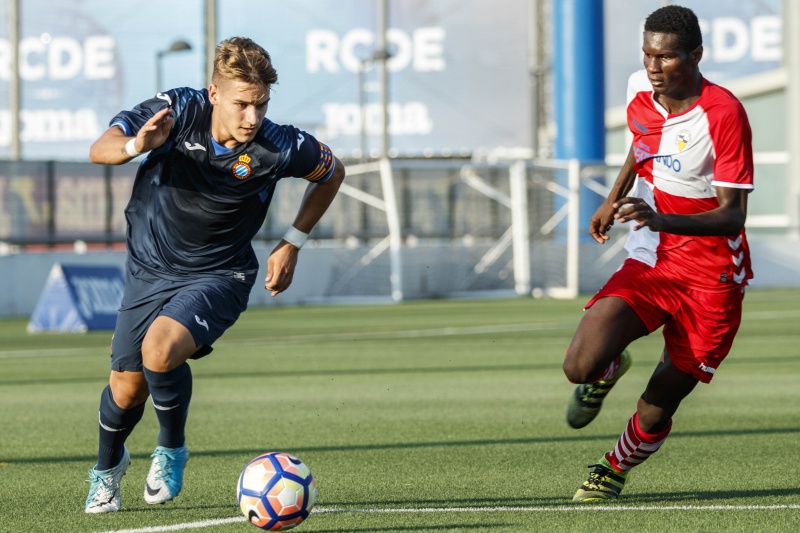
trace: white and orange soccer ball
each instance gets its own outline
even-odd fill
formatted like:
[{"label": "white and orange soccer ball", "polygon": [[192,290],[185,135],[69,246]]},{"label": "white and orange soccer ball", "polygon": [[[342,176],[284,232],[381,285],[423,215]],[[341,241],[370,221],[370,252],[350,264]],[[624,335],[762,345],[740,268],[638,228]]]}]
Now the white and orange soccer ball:
[{"label": "white and orange soccer ball", "polygon": [[299,459],[289,454],[280,452],[271,452],[257,457],[246,465],[240,476],[237,488],[237,498],[241,511],[251,523],[264,530],[277,531],[290,529],[298,525],[306,519],[313,507],[316,497],[316,483],[308,467]]}]

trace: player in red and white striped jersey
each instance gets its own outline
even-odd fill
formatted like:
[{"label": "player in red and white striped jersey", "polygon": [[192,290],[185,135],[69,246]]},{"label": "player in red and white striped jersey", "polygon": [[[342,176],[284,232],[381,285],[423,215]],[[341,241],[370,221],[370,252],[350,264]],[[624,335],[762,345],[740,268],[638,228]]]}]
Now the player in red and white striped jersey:
[{"label": "player in red and white striped jersey", "polygon": [[629,470],[657,451],[670,432],[674,412],[699,381],[708,383],[729,351],[740,323],[744,287],[753,276],[744,228],[748,194],[753,188],[753,167],[750,126],[743,106],[729,91],[704,79],[698,67],[703,51],[699,22],[692,10],[671,4],[652,13],[645,22],[643,41],[644,69],[629,79],[627,118],[633,137],[630,153],[607,199],[591,219],[590,234],[602,244],[615,221],[634,224],[626,246],[630,256],[586,306],[586,311],[569,346],[564,364],[565,375],[578,386],[568,407],[567,422],[575,428],[585,427],[599,412],[604,397],[630,366],[630,356],[625,348],[633,341],[662,327],[665,344],[660,360],[623,433],[614,448],[600,459],[573,499],[584,502],[614,499],[620,494]]}]

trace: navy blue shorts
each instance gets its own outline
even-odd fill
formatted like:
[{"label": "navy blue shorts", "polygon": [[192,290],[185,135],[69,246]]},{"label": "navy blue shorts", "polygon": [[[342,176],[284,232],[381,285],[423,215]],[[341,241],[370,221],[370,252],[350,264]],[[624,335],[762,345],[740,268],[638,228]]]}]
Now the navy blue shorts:
[{"label": "navy blue shorts", "polygon": [[142,371],[142,343],[151,324],[159,316],[167,316],[184,325],[190,332],[199,348],[192,358],[199,358],[212,352],[212,345],[238,318],[247,307],[250,291],[255,282],[258,270],[251,270],[239,273],[188,276],[180,281],[168,280],[155,276],[128,263],[125,275],[125,288],[112,342],[111,369],[117,371]]}]

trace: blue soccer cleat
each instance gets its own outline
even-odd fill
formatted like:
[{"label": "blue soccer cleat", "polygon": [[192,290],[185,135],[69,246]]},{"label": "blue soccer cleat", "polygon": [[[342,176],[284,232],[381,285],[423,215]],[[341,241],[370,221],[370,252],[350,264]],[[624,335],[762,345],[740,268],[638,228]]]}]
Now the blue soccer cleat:
[{"label": "blue soccer cleat", "polygon": [[178,495],[182,488],[184,471],[188,458],[188,450],[185,446],[178,448],[169,448],[158,446],[151,456],[153,460],[145,482],[144,499],[148,504],[160,504],[171,500]]},{"label": "blue soccer cleat", "polygon": [[91,483],[88,495],[85,504],[85,512],[92,514],[119,511],[121,507],[120,488],[120,483],[121,479],[125,474],[130,462],[130,456],[127,448],[124,448],[123,455],[120,462],[117,466],[107,470],[98,471],[93,468],[88,471],[90,479],[86,481]]}]

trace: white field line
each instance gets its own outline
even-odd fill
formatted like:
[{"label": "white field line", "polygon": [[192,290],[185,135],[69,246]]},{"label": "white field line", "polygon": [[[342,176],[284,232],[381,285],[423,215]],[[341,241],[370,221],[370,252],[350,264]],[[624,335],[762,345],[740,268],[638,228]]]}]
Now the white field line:
[{"label": "white field line", "polygon": [[[375,513],[471,513],[494,512],[551,512],[555,513],[566,512],[632,512],[655,511],[746,511],[800,509],[800,504],[774,505],[719,505],[697,506],[653,506],[593,505],[575,505],[548,507],[527,506],[509,507],[460,507],[438,508],[323,508],[315,509],[311,514],[356,513],[368,514]],[[155,533],[176,531],[209,527],[245,521],[245,516],[231,518],[208,520],[170,525],[118,530],[110,530],[102,533]]]},{"label": "white field line", "polygon": [[[309,335],[281,336],[268,336],[237,341],[231,340],[221,340],[214,345],[218,347],[258,345],[268,341],[271,345],[280,344],[294,344],[310,342],[321,342],[343,340],[369,340],[415,338],[506,333],[532,331],[545,331],[576,327],[577,323],[573,321],[566,322],[532,323],[459,327],[402,330],[382,332],[347,332]],[[56,357],[85,355],[86,349],[63,348],[59,349],[0,350],[0,359],[27,357]],[[771,320],[785,318],[800,318],[800,310],[782,312],[764,311],[760,312],[744,313],[743,320]],[[785,335],[783,336],[748,336],[749,340],[767,339],[772,340],[797,340],[797,335]]]}]

